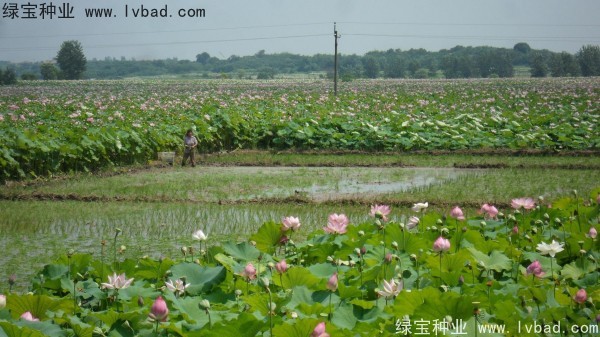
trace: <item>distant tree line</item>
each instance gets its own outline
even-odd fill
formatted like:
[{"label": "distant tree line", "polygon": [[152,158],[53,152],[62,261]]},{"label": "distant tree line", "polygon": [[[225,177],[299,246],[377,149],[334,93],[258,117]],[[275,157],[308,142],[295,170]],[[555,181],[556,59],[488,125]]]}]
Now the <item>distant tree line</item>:
[{"label": "distant tree line", "polygon": [[[516,68],[525,69],[531,77],[600,76],[600,45],[585,45],[575,54],[531,49],[527,43],[522,42],[516,44],[513,48],[477,47],[469,47],[457,46],[453,48],[432,52],[422,49],[375,51],[369,52],[364,55],[339,55],[339,75],[342,80],[350,80],[356,78],[473,78],[514,77]],[[267,54],[263,49],[252,56],[241,56],[233,55],[225,59],[220,59],[205,52],[199,53],[194,61],[173,59],[155,60],[138,60],[122,58],[106,58],[102,60],[86,60],[80,44],[76,41],[65,41],[61,47],[55,60],[48,62],[5,64],[23,79],[77,79],[81,78],[114,79],[129,77],[170,75],[202,77],[250,78],[269,79],[279,74],[317,73],[333,77],[333,55],[319,54],[308,56],[285,53]]]}]

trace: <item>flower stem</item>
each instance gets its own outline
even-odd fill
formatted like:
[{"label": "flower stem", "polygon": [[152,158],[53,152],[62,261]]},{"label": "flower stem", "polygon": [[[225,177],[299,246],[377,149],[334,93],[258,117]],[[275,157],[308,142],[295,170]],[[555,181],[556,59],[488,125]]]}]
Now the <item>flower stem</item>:
[{"label": "flower stem", "polygon": [[273,316],[272,309],[272,294],[269,288],[267,288],[267,289],[269,296],[269,313],[268,311],[269,317],[269,326],[270,336],[273,336],[273,332],[272,331],[273,327],[272,316]]},{"label": "flower stem", "polygon": [[456,229],[455,233],[456,235],[456,239],[455,252],[459,252],[458,251],[460,248],[460,235],[458,223],[458,219],[455,219],[455,225]]},{"label": "flower stem", "polygon": [[330,292],[329,299],[329,309],[328,320],[331,321],[332,315],[332,292]]},{"label": "flower stem", "polygon": [[442,257],[443,253],[444,252],[440,251],[440,269],[439,267],[440,275],[440,287],[443,283],[442,278]]},{"label": "flower stem", "polygon": [[385,233],[385,227],[382,228],[383,236],[383,252],[384,260],[383,269],[384,279],[387,278],[387,268],[385,258],[386,260],[386,250]]}]

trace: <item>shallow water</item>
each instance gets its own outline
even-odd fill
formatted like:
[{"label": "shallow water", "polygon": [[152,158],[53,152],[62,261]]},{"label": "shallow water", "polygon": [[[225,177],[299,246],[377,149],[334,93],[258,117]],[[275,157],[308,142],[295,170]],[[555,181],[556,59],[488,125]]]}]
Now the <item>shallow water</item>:
[{"label": "shallow water", "polygon": [[[283,198],[295,195],[300,195],[316,202],[328,201],[356,197],[363,199],[389,194],[408,191],[415,188],[422,188],[437,184],[442,184],[446,181],[453,180],[469,174],[478,174],[486,170],[476,169],[446,168],[425,168],[413,167],[409,168],[389,167],[286,167],[226,167],[218,169],[219,174],[246,176],[250,177],[254,175],[263,176],[275,176],[285,181],[285,187],[262,185],[254,186],[255,192],[237,193],[231,193],[228,199],[249,199],[266,197],[277,198]],[[217,168],[209,168],[204,173],[212,175],[211,170]],[[210,195],[207,200],[211,200]]]},{"label": "shallow water", "polygon": [[[31,277],[45,265],[71,249],[83,253],[91,253],[100,259],[102,239],[106,241],[107,256],[112,256],[116,228],[123,230],[116,240],[116,248],[125,245],[127,250],[119,258],[138,258],[145,255],[156,257],[163,256],[175,258],[181,256],[180,247],[197,244],[192,241],[191,235],[195,230],[202,229],[209,235],[209,244],[217,244],[226,239],[244,240],[258,229],[262,223],[269,221],[280,222],[284,216],[298,216],[303,224],[300,234],[325,226],[327,217],[330,213],[346,213],[353,224],[369,221],[368,206],[337,206],[313,204],[258,204],[220,205],[213,203],[166,203],[118,202],[48,201],[0,201],[0,247],[4,248],[4,254],[0,254],[0,293],[8,289],[6,281],[11,273],[17,276],[16,290],[24,291],[28,288]],[[283,197],[298,193],[316,201],[323,201],[356,197],[373,199],[375,204],[378,195],[403,192],[445,182],[476,171],[471,170],[447,168],[238,168],[220,168],[246,174],[252,171],[264,174],[293,174],[300,171],[327,179],[315,179],[316,183],[309,186],[295,186],[292,179],[289,188],[261,189],[256,197],[274,196]],[[394,210],[391,220],[402,222],[407,211]]]}]

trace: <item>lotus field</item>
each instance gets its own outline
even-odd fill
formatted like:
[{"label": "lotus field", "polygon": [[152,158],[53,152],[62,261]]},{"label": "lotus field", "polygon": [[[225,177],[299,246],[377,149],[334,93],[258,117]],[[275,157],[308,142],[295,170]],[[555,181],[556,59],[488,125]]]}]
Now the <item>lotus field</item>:
[{"label": "lotus field", "polygon": [[550,205],[531,198],[513,199],[511,209],[498,209],[493,205],[483,204],[477,216],[466,218],[458,205],[442,215],[428,210],[428,203],[416,203],[400,223],[389,220],[395,210],[385,205],[372,205],[370,213],[372,221],[356,225],[342,213],[334,213],[323,221],[323,228],[309,233],[303,232],[302,219],[292,216],[283,217],[281,221],[264,223],[246,242],[213,242],[201,229],[189,234],[189,240],[182,243],[181,258],[150,258],[122,259],[118,253],[120,229],[110,239],[101,241],[95,254],[78,254],[72,249],[57,261],[44,267],[32,281],[31,293],[0,295],[0,335],[5,336],[342,336],[406,335],[527,336],[597,336],[598,332],[600,286],[598,261],[600,257],[597,233],[600,197],[594,199],[573,194]]},{"label": "lotus field", "polygon": [[[408,81],[358,81],[341,83],[338,97],[332,95],[330,82],[316,81],[123,80],[119,81],[26,82],[0,88],[0,180],[4,185],[0,209],[8,221],[1,232],[20,238],[44,242],[41,232],[56,237],[64,254],[51,262],[51,246],[44,252],[45,266],[33,269],[26,290],[14,274],[0,281],[0,337],[201,336],[279,336],[284,337],[395,336],[600,336],[600,246],[599,242],[600,188],[595,180],[600,141],[600,78],[570,79],[521,79]],[[542,154],[509,166],[493,162],[488,171],[457,177],[443,198],[415,201],[430,190],[406,189],[408,196],[372,193],[326,203],[303,197],[303,189],[336,176],[358,184],[359,177],[350,171],[305,170],[301,187],[287,188],[288,175],[269,185],[269,171],[261,172],[260,180],[231,171],[220,179],[207,168],[143,167],[137,175],[117,171],[115,180],[88,174],[155,160],[159,151],[182,151],[183,135],[188,128],[194,129],[203,153],[243,149],[278,150],[296,154],[306,150],[323,155],[340,152],[381,153],[391,156],[414,152],[424,155],[447,152],[498,154]],[[198,219],[208,208],[222,210],[222,200],[232,210],[259,190],[259,184],[286,191],[278,200],[277,219],[261,219],[250,234],[249,220],[203,224]],[[16,221],[15,214],[33,222],[36,213],[62,209],[66,213],[82,213],[69,228],[78,233],[103,233],[77,243],[49,231],[9,231],[24,224]],[[159,226],[155,235],[117,217],[146,209],[184,209],[194,221],[193,230],[175,222]],[[490,186],[525,184],[525,179],[559,167],[560,182],[542,186],[549,193],[499,199],[485,179],[510,180],[489,182]],[[175,250],[155,242],[164,231],[181,231]],[[136,234],[152,255],[123,253]],[[379,186],[391,182],[379,171],[363,179]],[[302,208],[307,215],[326,207],[328,216],[318,219],[291,213]],[[103,222],[116,222],[101,228],[90,215],[99,211],[110,215]],[[210,183],[222,185],[231,196],[212,195]],[[225,239],[210,230],[218,227],[238,230]],[[555,153],[569,155],[566,160],[535,166],[535,162],[556,159]],[[207,191],[185,192],[201,179]],[[589,190],[567,192],[569,180]],[[133,179],[131,188],[120,189],[121,179]],[[243,183],[227,184],[231,176],[242,176]],[[58,196],[70,202],[43,200],[44,196]],[[473,181],[481,182],[481,193],[474,194]],[[367,204],[360,220],[354,211]],[[292,209],[290,199],[303,202]],[[501,175],[487,174],[505,168]],[[6,273],[16,266],[2,266]],[[244,192],[227,186],[243,186]],[[171,181],[175,189],[164,188]]]},{"label": "lotus field", "polygon": [[332,96],[328,82],[150,81],[94,81],[49,83],[41,82],[3,88],[0,92],[0,180],[45,176],[59,172],[86,171],[113,165],[130,164],[156,158],[156,152],[180,149],[184,130],[195,128],[202,151],[245,149],[294,149],[384,151],[480,149],[596,150],[600,147],[599,126],[600,78],[580,79],[435,81],[372,81],[343,83],[338,97]]}]

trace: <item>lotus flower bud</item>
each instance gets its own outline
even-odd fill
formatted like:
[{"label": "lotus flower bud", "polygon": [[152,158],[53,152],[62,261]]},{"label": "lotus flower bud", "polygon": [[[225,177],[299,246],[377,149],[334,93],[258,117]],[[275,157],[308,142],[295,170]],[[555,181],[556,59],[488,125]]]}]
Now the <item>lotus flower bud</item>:
[{"label": "lotus flower bud", "polygon": [[209,301],[206,299],[204,299],[199,302],[199,308],[205,310],[209,310],[211,306]]},{"label": "lotus flower bud", "polygon": [[167,320],[168,316],[169,310],[166,303],[162,297],[163,296],[158,296],[158,297],[153,304],[150,312],[149,317],[156,321],[163,322]]},{"label": "lotus flower bud", "polygon": [[269,278],[265,277],[261,277],[259,280],[260,285],[264,286],[263,287],[268,289],[270,285],[270,281]]},{"label": "lotus flower bud", "polygon": [[582,304],[586,302],[587,298],[587,294],[586,290],[582,288],[582,289],[579,290],[573,298],[576,303]]},{"label": "lotus flower bud", "polygon": [[595,227],[591,227],[589,230],[588,235],[590,238],[595,239],[596,239],[597,235],[597,231]]},{"label": "lotus flower bud", "polygon": [[338,286],[338,275],[336,271],[329,279],[327,283],[327,289],[333,292],[334,292],[337,290]]}]

